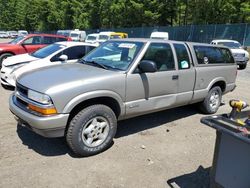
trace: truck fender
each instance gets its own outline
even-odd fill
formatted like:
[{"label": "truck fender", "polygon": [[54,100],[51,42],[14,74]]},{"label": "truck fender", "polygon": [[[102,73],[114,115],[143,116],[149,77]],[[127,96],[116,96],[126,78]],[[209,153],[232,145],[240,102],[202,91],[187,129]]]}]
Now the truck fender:
[{"label": "truck fender", "polygon": [[213,79],[210,83],[207,88],[208,91],[212,88],[215,83],[220,82],[221,82],[221,81],[225,83],[225,87],[226,86],[226,82],[225,78],[221,77],[216,77],[218,78]]},{"label": "truck fender", "polygon": [[96,98],[101,97],[108,97],[112,98],[117,101],[120,107],[121,112],[120,115],[124,115],[125,113],[125,106],[122,99],[120,95],[112,91],[106,90],[99,90],[97,91],[93,91],[81,94],[71,99],[64,108],[63,111],[63,113],[70,113],[72,111],[74,107],[83,102],[87,100]]}]

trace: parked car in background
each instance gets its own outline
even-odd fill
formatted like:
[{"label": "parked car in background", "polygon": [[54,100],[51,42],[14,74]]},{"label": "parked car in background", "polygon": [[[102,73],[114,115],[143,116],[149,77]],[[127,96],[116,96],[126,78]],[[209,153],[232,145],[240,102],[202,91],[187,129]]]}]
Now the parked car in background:
[{"label": "parked car in background", "polygon": [[110,39],[112,34],[113,34],[115,33],[111,31],[107,31],[105,32],[100,32],[99,35],[98,39],[98,43],[102,43]]},{"label": "parked car in background", "polygon": [[7,31],[8,35],[8,38],[16,38],[18,36],[18,32],[16,31]]},{"label": "parked car in background", "polygon": [[83,42],[85,40],[86,36],[86,32],[84,31],[78,30],[80,29],[76,29],[71,31],[70,30],[70,35],[69,35],[73,41],[79,41]]},{"label": "parked car in background", "polygon": [[150,36],[150,38],[154,39],[158,39],[169,40],[169,36],[168,32],[152,32]]},{"label": "parked car in background", "polygon": [[88,34],[85,40],[85,42],[90,43],[98,43],[98,39],[99,35],[98,33],[94,33],[92,34]]},{"label": "parked car in background", "polygon": [[23,74],[17,79],[16,90],[10,97],[9,104],[10,110],[16,116],[19,123],[33,131],[45,137],[56,137],[65,136],[69,147],[77,154],[83,156],[90,156],[104,151],[111,145],[117,129],[117,121],[145,114],[189,104],[198,103],[201,110],[205,113],[211,114],[217,112],[222,100],[222,95],[234,90],[236,78],[237,66],[229,48],[200,43],[147,39],[117,39],[106,42],[85,56],[80,63],[58,65],[47,67]]},{"label": "parked car in background", "polygon": [[128,38],[128,34],[126,33],[119,32],[115,32],[110,35],[110,39],[123,38]]},{"label": "parked car in background", "polygon": [[70,35],[71,30],[58,30],[56,34],[58,35],[62,35],[67,37],[71,36]]},{"label": "parked car in background", "polygon": [[30,53],[36,51],[36,50],[45,46],[52,43],[62,41],[69,41],[72,39],[70,38],[58,35],[44,34],[28,34],[30,35],[23,36],[19,36],[15,39],[11,41],[8,43],[0,43],[0,69],[2,65],[2,61],[6,58],[14,55],[26,53]]},{"label": "parked car in background", "polygon": [[74,63],[96,47],[96,44],[92,44],[80,42],[59,42],[52,44],[38,50],[32,53],[22,54],[10,57],[4,60],[2,65],[1,72],[1,84],[8,86],[15,86],[15,82],[17,77],[23,73],[29,71],[39,68],[52,65],[63,63]]},{"label": "parked car in background", "polygon": [[0,38],[8,38],[8,36],[7,32],[3,31],[0,31]]},{"label": "parked car in background", "polygon": [[28,35],[28,32],[25,30],[18,30],[18,36],[24,36]]},{"label": "parked car in background", "polygon": [[249,54],[242,46],[239,42],[234,40],[230,40],[218,39],[219,40],[215,40],[211,41],[211,44],[215,45],[219,45],[226,46],[230,48],[233,54],[235,60],[239,67],[239,69],[245,69],[249,60]]}]

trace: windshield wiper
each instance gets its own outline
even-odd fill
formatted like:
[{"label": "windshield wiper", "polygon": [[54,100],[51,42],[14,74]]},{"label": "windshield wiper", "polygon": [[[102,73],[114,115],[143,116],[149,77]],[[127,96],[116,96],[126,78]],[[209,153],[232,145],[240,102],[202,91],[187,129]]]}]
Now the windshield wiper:
[{"label": "windshield wiper", "polygon": [[97,66],[104,69],[108,70],[109,69],[108,66],[106,66],[102,64],[95,61],[90,61],[82,60],[78,62],[84,62],[86,64],[91,64],[95,66]]}]

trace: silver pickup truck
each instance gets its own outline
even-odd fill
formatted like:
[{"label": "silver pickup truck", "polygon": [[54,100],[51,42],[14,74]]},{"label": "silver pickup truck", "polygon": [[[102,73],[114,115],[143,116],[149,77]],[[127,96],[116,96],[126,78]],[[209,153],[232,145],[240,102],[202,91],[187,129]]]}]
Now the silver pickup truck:
[{"label": "silver pickup truck", "polygon": [[216,112],[220,106],[222,95],[234,90],[237,71],[237,66],[231,53],[227,47],[220,47],[206,44],[150,39],[118,39],[108,41],[92,51],[77,63],[52,66],[25,73],[17,79],[16,90],[11,96],[9,102],[11,112],[15,115],[20,123],[38,134],[48,137],[58,137],[65,136],[69,147],[76,153],[82,156],[94,155],[107,149],[115,136],[117,127],[117,120],[124,119],[144,114],[194,103],[198,103],[202,112],[211,114]]}]

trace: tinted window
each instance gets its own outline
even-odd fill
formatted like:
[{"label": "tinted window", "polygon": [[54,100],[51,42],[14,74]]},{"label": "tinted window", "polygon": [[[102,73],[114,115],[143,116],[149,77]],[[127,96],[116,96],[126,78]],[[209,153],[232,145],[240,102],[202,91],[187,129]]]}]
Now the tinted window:
[{"label": "tinted window", "polygon": [[216,47],[202,46],[194,46],[195,51],[197,58],[199,64],[213,64],[228,63],[232,63],[232,59],[231,54],[228,50],[229,49],[220,48]]},{"label": "tinted window", "polygon": [[52,44],[56,42],[56,37],[51,37],[45,36],[44,39],[43,43],[46,44]]},{"label": "tinted window", "polygon": [[165,43],[152,43],[148,48],[143,58],[143,60],[150,60],[156,63],[158,71],[162,71],[173,70],[175,69],[175,65],[173,55],[172,50],[170,45]]},{"label": "tinted window", "polygon": [[186,69],[190,68],[190,61],[188,53],[186,47],[182,44],[174,44],[174,47],[176,52],[178,64],[178,68],[181,69]]},{"label": "tinted window", "polygon": [[57,37],[56,38],[56,42],[65,41],[67,41],[67,38]]},{"label": "tinted window", "polygon": [[95,47],[77,46],[73,46],[75,47],[71,47],[64,50],[55,56],[52,61],[55,59],[56,61],[62,54],[63,56],[63,54],[68,56],[68,60],[80,59],[81,58],[86,55],[89,51],[90,51]]}]

